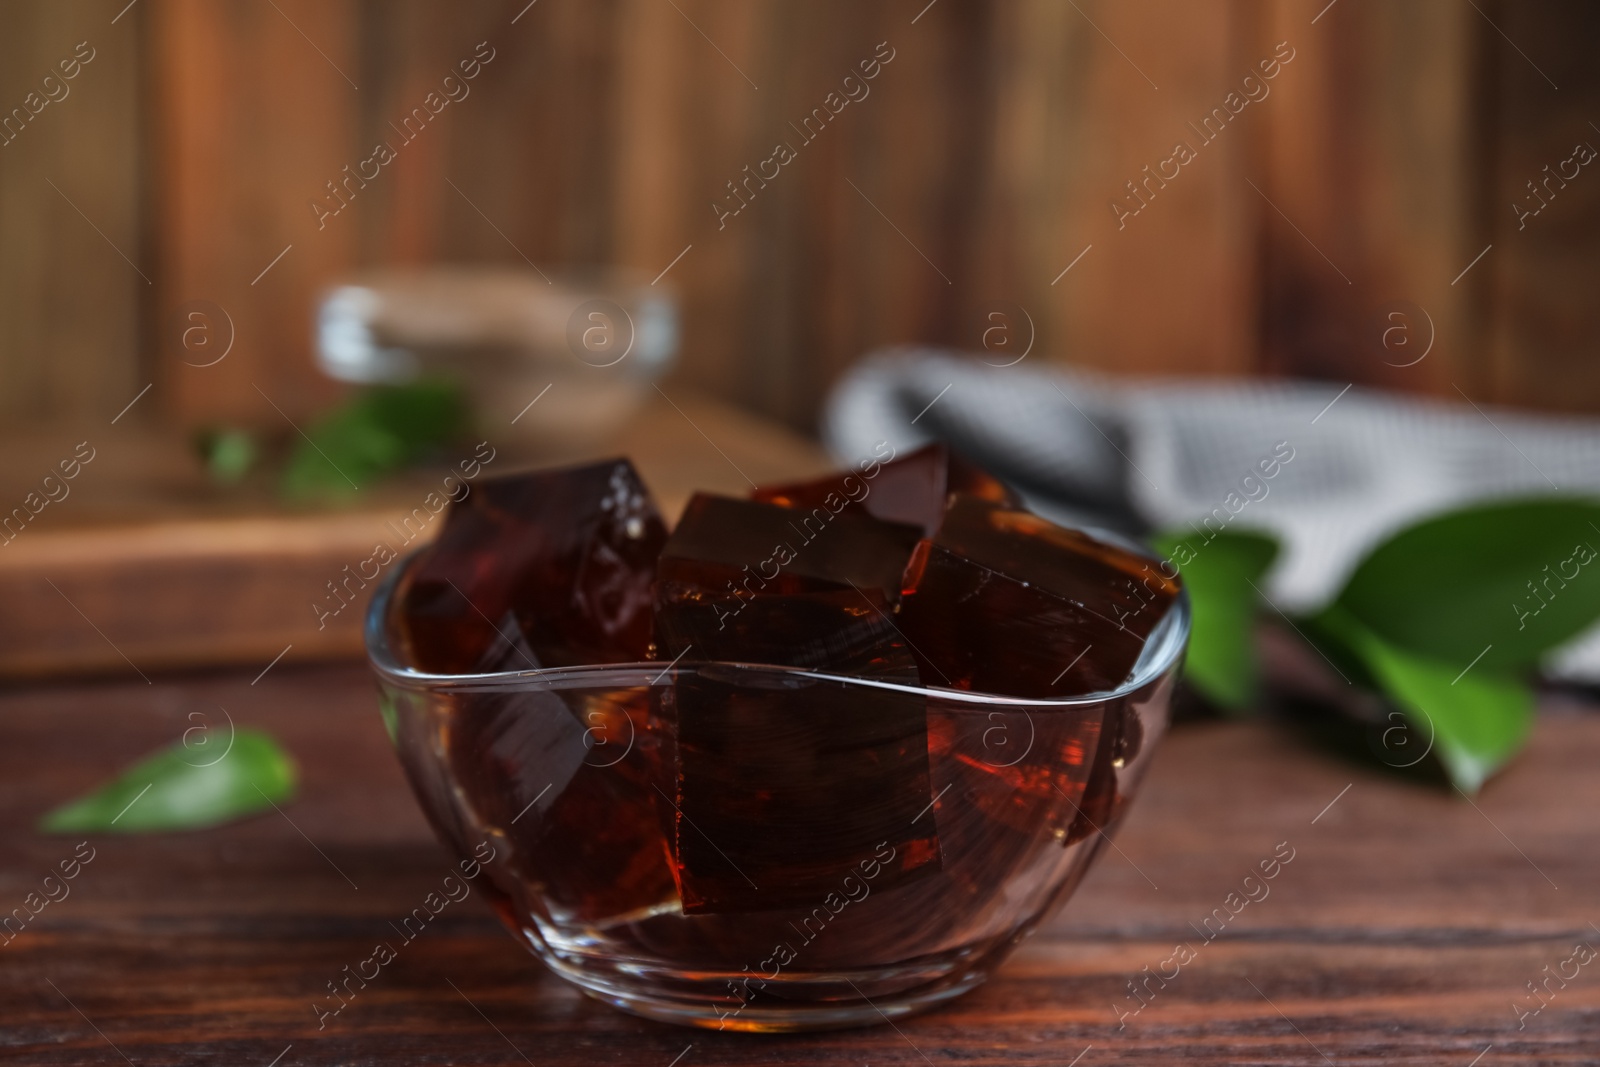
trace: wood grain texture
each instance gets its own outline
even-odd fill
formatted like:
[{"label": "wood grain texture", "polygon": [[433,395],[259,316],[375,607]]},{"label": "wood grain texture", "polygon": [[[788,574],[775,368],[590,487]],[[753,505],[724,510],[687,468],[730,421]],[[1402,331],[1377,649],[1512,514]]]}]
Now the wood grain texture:
[{"label": "wood grain texture", "polygon": [[[184,426],[222,423],[277,428],[325,407],[340,391],[313,367],[311,352],[314,303],[322,287],[352,264],[356,233],[348,215],[319,221],[310,203],[331,196],[327,185],[356,160],[355,102],[360,86],[354,5],[278,0],[271,4],[216,4],[198,0],[162,0],[149,5],[154,123],[152,194],[158,271],[155,300],[147,307],[154,326],[159,402],[170,419]],[[220,307],[231,324],[232,351],[209,367],[183,347],[183,308],[201,299]]]},{"label": "wood grain texture", "polygon": [[[1587,44],[1600,32],[1600,13],[1591,5],[1561,0],[1541,5],[1502,3],[1485,8],[1505,36],[1491,29],[1485,39],[1487,63],[1491,64],[1498,142],[1484,210],[1492,221],[1494,248],[1480,265],[1490,268],[1479,282],[1498,312],[1492,322],[1490,360],[1481,386],[1497,400],[1538,407],[1590,412],[1600,392],[1600,360],[1595,359],[1595,339],[1600,330],[1600,316],[1590,275],[1600,234],[1600,174],[1592,163],[1579,168],[1576,178],[1563,182],[1558,173],[1580,143],[1600,152],[1600,75]],[[1519,219],[1518,207],[1538,213]]]},{"label": "wood grain texture", "polygon": [[1282,0],[1256,28],[1256,51],[1265,56],[1282,40],[1296,52],[1261,107],[1267,122],[1253,178],[1261,191],[1261,318],[1263,369],[1276,373],[1459,397],[1451,383],[1479,381],[1487,354],[1483,329],[1491,319],[1476,276],[1451,284],[1493,237],[1479,200],[1493,132],[1477,119],[1480,37],[1491,29],[1471,7],[1431,0],[1399,5],[1352,0],[1328,9]]},{"label": "wood grain texture", "polygon": [[[1219,1064],[1467,1064],[1492,1045],[1483,1063],[1592,1064],[1600,1029],[1600,977],[1586,967],[1519,1030],[1512,1003],[1532,1003],[1525,984],[1570,955],[1575,941],[1600,942],[1591,924],[1600,868],[1591,843],[1600,724],[1590,710],[1548,708],[1526,753],[1473,804],[1313,754],[1271,723],[1182,725],[1165,741],[1127,824],[1073,899],[976,992],[942,1010],[889,1027],[784,1039],[689,1031],[626,1017],[569,989],[514,943],[477,899],[450,909],[321,1032],[310,1004],[345,965],[359,960],[444,876],[448,863],[411,799],[386,741],[364,669],[277,667],[253,687],[247,674],[15,689],[0,696],[0,905],[16,906],[77,842],[30,832],[39,814],[194,725],[190,712],[273,730],[301,763],[302,795],[282,811],[216,830],[164,837],[94,838],[95,860],[13,940],[0,946],[0,987],[7,1057],[32,1064],[117,1062],[115,1048],[139,1065],[214,1062],[292,1063],[671,1064],[924,1064],[1172,1063]],[[1295,851],[1263,900],[1250,904],[1208,945],[1192,930],[1282,841]],[[1179,941],[1198,945],[1198,957],[1120,1028],[1113,1004],[1128,1005],[1126,983],[1170,956]]]},{"label": "wood grain texture", "polygon": [[[149,380],[141,363],[141,322],[155,272],[146,242],[141,167],[148,127],[138,91],[149,64],[137,20],[132,15],[111,23],[123,4],[106,2],[41,5],[19,2],[0,4],[0,120],[0,186],[0,417],[11,423],[42,418],[113,417]],[[63,78],[63,61],[76,76]]]},{"label": "wood grain texture", "polygon": [[[1071,128],[1079,134],[1068,161],[1077,174],[1066,204],[1067,230],[1059,236],[1058,271],[1091,246],[1070,273],[1051,286],[1064,336],[1053,348],[1053,357],[1114,373],[1171,374],[1243,374],[1256,366],[1255,279],[1251,253],[1259,212],[1243,179],[1264,115],[1244,111],[1209,145],[1190,130],[1233,89],[1254,59],[1240,38],[1239,9],[1228,3],[1189,5],[1144,2],[1084,5],[1071,30],[1088,36],[1085,80],[1069,101],[1081,114]],[[1171,181],[1161,178],[1160,167],[1181,141],[1196,153],[1191,163],[1167,168]]]},{"label": "wood grain texture", "polygon": [[[353,95],[327,63],[298,89],[300,105],[262,118],[247,142],[216,127],[220,117],[265,103],[307,43],[247,20],[193,12],[176,0],[158,18],[169,54],[201,50],[212,62],[165,77],[174,182],[163,182],[164,210],[183,220],[170,245],[174,292],[225,273],[209,231],[219,210],[250,197],[289,244],[308,195],[379,139],[482,40],[495,50],[495,62],[336,218],[296,247],[275,292],[227,293],[249,306],[240,339],[270,341],[272,352],[243,346],[204,396],[196,371],[175,367],[176,409],[187,418],[262,416],[261,398],[239,394],[240,377],[269,363],[294,415],[329,395],[311,373],[304,335],[316,286],[347,266],[486,260],[551,272],[578,264],[616,263],[653,278],[677,260],[665,281],[683,300],[682,380],[807,429],[831,385],[865,350],[902,342],[978,348],[995,310],[1034,319],[1040,355],[1118,372],[1248,372],[1253,358],[1252,205],[1240,195],[1233,147],[1170,196],[1135,235],[1109,239],[1107,200],[1168,142],[1166,128],[1224,90],[1236,28],[1232,6],[1089,5],[1083,13],[1035,2],[1012,10],[962,0],[865,8],[835,0],[818,5],[717,3],[492,4],[461,11],[420,3],[323,5],[302,28],[363,86]],[[877,53],[893,55],[857,100],[844,102],[844,79]],[[270,165],[228,188],[208,178],[226,163],[274,153]],[[1168,84],[1158,97],[1117,48],[1139,51]],[[240,82],[222,57],[250,48],[261,79]],[[751,176],[781,143],[797,154],[771,181]],[[1049,283],[1090,240],[1102,243],[1068,285]],[[821,133],[804,125],[821,108]]]},{"label": "wood grain texture", "polygon": [[[830,386],[864,351],[898,342],[977,348],[996,319],[1035,338],[1034,356],[1117,374],[1298,375],[1541,407],[1595,409],[1584,295],[1592,288],[1593,182],[1574,180],[1534,225],[1520,230],[1510,203],[1589,130],[1599,90],[1584,51],[1593,15],[1580,4],[1271,0],[1060,0],[730,3],[723,0],[480,3],[142,0],[113,26],[114,1],[1,6],[0,87],[7,108],[79,38],[100,48],[71,95],[0,152],[0,410],[17,417],[117,411],[147,381],[156,389],[131,417],[269,425],[316,412],[340,394],[312,362],[311,319],[322,286],[354,269],[401,264],[495,262],[548,272],[603,262],[662,279],[682,298],[681,380],[808,431]],[[1295,61],[1209,145],[1190,131],[1282,40]],[[193,300],[211,300],[231,318],[234,349],[214,367],[188,365],[179,313]],[[480,43],[495,52],[470,89],[404,142],[398,128]],[[799,127],[881,43],[896,58],[813,139]],[[398,157],[321,223],[310,205],[385,140]],[[782,142],[798,154],[730,220],[713,208]],[[1391,303],[1411,302],[1410,330],[1436,342],[1422,363],[1381,347]],[[1165,184],[1144,174],[1188,139],[1199,157]],[[1119,221],[1110,204],[1150,180],[1153,193],[1137,217]],[[133,268],[46,183],[50,176],[137,266]],[[1491,242],[1496,250],[1456,285],[1454,279]]]}]

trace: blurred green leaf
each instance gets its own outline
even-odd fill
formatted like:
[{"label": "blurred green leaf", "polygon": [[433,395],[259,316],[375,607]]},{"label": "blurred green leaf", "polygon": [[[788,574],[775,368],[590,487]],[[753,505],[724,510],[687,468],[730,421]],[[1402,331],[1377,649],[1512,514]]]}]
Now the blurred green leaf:
[{"label": "blurred green leaf", "polygon": [[398,745],[399,722],[400,712],[395,700],[390,691],[380,687],[379,694],[380,714],[391,744]]},{"label": "blurred green leaf", "polygon": [[1481,662],[1468,667],[1401,648],[1382,638],[1337,605],[1317,616],[1316,629],[1323,638],[1331,636],[1364,665],[1390,700],[1403,712],[1420,747],[1416,759],[1431,750],[1455,785],[1468,795],[1474,793],[1522,747],[1531,727],[1534,700],[1526,684],[1483,667]]},{"label": "blurred green leaf", "polygon": [[291,798],[298,777],[292,758],[268,735],[259,731],[241,730],[234,732],[222,756],[212,756],[205,745],[188,746],[181,742],[142,760],[99,789],[48,813],[40,822],[41,831],[51,833],[109,832],[130,833],[206,828],[249,815]]},{"label": "blurred green leaf", "polygon": [[323,496],[348,496],[448,443],[464,432],[468,422],[468,406],[461,388],[451,381],[426,380],[400,386],[375,386],[364,390],[344,405],[318,420],[297,444],[284,473],[281,491],[292,500]]},{"label": "blurred green leaf", "polygon": [[213,480],[219,484],[232,485],[242,480],[254,466],[259,456],[256,440],[249,431],[236,428],[223,428],[203,432],[197,439],[197,448]]},{"label": "blurred green leaf", "polygon": [[1278,542],[1264,534],[1224,531],[1207,540],[1196,534],[1171,531],[1154,537],[1154,544],[1177,568],[1191,599],[1192,623],[1184,676],[1202,695],[1225,710],[1239,712],[1250,708],[1256,696],[1258,671],[1254,643],[1254,623],[1259,595],[1255,587],[1278,554]]},{"label": "blurred green leaf", "polygon": [[1600,616],[1600,565],[1596,564],[1600,538],[1600,502],[1574,499],[1536,499],[1476,506],[1439,516],[1403,530],[1378,547],[1361,563],[1335,602],[1340,609],[1390,644],[1456,666],[1457,671],[1483,652],[1478,667],[1500,672],[1533,667],[1542,654],[1582,632]]}]

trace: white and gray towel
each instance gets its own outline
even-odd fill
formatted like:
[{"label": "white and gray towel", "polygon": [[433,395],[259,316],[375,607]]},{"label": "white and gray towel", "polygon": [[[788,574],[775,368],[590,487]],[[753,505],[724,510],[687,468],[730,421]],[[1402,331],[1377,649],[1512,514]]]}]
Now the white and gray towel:
[{"label": "white and gray towel", "polygon": [[[903,348],[871,354],[838,383],[824,414],[824,439],[842,462],[872,453],[874,443],[886,439],[902,450],[940,439],[1017,487],[1037,511],[1062,521],[1134,534],[1202,523],[1271,532],[1284,546],[1266,591],[1277,607],[1290,612],[1318,607],[1334,596],[1367,551],[1403,525],[1475,501],[1554,492],[1600,496],[1600,420],[1543,416],[1463,402],[1407,397],[1321,382],[1154,379],[1132,384],[1072,370],[1031,365],[999,366],[949,351]],[[1553,656],[1547,674],[1568,680],[1600,684],[1600,630],[1598,626]]]}]

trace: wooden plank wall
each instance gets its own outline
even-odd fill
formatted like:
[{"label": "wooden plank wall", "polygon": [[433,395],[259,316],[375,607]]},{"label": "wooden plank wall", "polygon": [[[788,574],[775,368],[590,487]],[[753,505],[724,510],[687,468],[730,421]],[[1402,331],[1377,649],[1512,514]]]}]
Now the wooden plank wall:
[{"label": "wooden plank wall", "polygon": [[1261,366],[1266,371],[1442,394],[1458,400],[1453,381],[1476,392],[1485,353],[1480,315],[1485,274],[1452,282],[1489,239],[1490,225],[1475,197],[1485,169],[1484,126],[1475,110],[1476,44],[1489,27],[1471,7],[1448,0],[1416,0],[1401,5],[1373,0],[1343,0],[1316,19],[1301,2],[1276,2],[1261,42],[1289,40],[1297,55],[1267,104],[1270,121],[1255,178],[1262,192],[1249,191],[1261,208]]},{"label": "wooden plank wall", "polygon": [[[356,262],[356,230],[345,217],[319,230],[308,204],[355,154],[360,89],[341,71],[359,71],[360,13],[352,3],[280,0],[271,3],[164,0],[134,9],[151,26],[151,93],[156,120],[150,197],[158,270],[155,342],[161,403],[167,412],[189,422],[232,421],[284,429],[283,416],[301,417],[333,399],[336,390],[314,370],[310,356],[311,314],[319,288]],[[212,365],[212,352],[185,348],[186,310],[199,300],[222,309],[193,324],[214,334],[213,343],[233,342],[226,357]]]},{"label": "wooden plank wall", "polygon": [[[337,394],[311,364],[311,309],[323,285],[362,265],[466,260],[556,268],[604,261],[666,276],[684,307],[681,379],[805,429],[840,371],[870,347],[902,342],[977,346],[995,310],[1025,309],[1036,330],[1035,356],[1121,374],[1290,374],[1556,408],[1600,409],[1593,323],[1576,309],[1594,280],[1599,181],[1577,180],[1534,226],[1517,233],[1509,198],[1546,163],[1566,158],[1599,91],[1582,30],[1595,18],[1575,0],[1546,4],[1292,0],[936,0],[862,4],[841,0],[497,0],[458,6],[415,0],[145,0],[125,15],[60,115],[45,113],[26,166],[0,147],[0,380],[8,413],[114,408],[140,384],[142,358],[158,386],[148,416],[275,425],[310,414]],[[311,202],[399,125],[481,41],[494,58],[339,214],[319,220]],[[0,36],[0,87],[15,97],[75,18],[108,20],[114,6],[17,7],[25,32]],[[148,287],[39,179],[47,138],[96,164],[61,171],[155,283]],[[226,309],[236,343],[225,362],[203,369],[181,343],[180,311],[201,298]],[[1294,55],[1212,141],[1195,130],[1276,53]],[[798,126],[874,54],[894,57],[811,139]],[[782,142],[797,154],[728,218],[714,208]],[[1412,349],[1381,346],[1394,307],[1405,307]],[[1182,140],[1196,155],[1171,180],[1148,179]],[[1489,243],[1496,251],[1451,284]]]},{"label": "wooden plank wall", "polygon": [[1577,177],[1565,182],[1559,176],[1579,143],[1600,151],[1600,70],[1593,45],[1600,40],[1600,8],[1580,0],[1557,0],[1539,6],[1506,2],[1493,11],[1508,40],[1496,35],[1487,41],[1496,92],[1488,101],[1498,138],[1486,208],[1494,222],[1495,249],[1486,258],[1485,292],[1495,308],[1483,388],[1490,394],[1518,404],[1588,411],[1600,408],[1600,362],[1594,349],[1600,334],[1600,299],[1596,298],[1597,238],[1600,233],[1600,159],[1578,168]]},{"label": "wooden plank wall", "polygon": [[131,13],[112,24],[121,3],[42,4],[10,0],[0,4],[0,119],[11,121],[0,131],[0,419],[10,422],[31,417],[68,418],[94,413],[116,414],[148,380],[142,365],[142,315],[149,306],[154,273],[143,231],[141,164],[148,118],[139,89],[146,64],[141,23]]}]

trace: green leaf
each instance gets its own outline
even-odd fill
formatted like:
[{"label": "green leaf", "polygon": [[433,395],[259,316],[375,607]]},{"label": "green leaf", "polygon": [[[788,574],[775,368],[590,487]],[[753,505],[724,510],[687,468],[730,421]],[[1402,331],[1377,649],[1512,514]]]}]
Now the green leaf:
[{"label": "green leaf", "polygon": [[1543,654],[1580,633],[1600,617],[1600,501],[1550,498],[1480,505],[1439,516],[1402,531],[1374,550],[1360,565],[1334,603],[1363,626],[1392,644],[1460,667],[1482,654],[1478,667],[1501,671],[1532,668]]},{"label": "green leaf", "polygon": [[1401,709],[1411,728],[1410,736],[1422,743],[1415,757],[1397,766],[1410,766],[1431,750],[1458,789],[1473,794],[1523,746],[1532,725],[1533,695],[1520,680],[1490,671],[1481,665],[1443,661],[1396,646],[1363,625],[1336,605],[1317,618],[1318,633],[1334,637],[1359,659],[1391,701]]},{"label": "green leaf", "polygon": [[467,404],[460,387],[451,382],[428,380],[401,386],[375,386],[362,391],[344,405],[317,421],[295,448],[284,474],[281,491],[292,499],[322,496],[347,496],[422,457],[463,433],[468,420]]},{"label": "green leaf", "polygon": [[203,745],[189,746],[181,742],[148,757],[93,792],[53,810],[41,820],[40,830],[50,833],[108,832],[133,833],[202,828],[217,825],[266,809],[293,796],[297,776],[294,761],[267,733],[250,730],[237,730],[222,756],[212,756]]},{"label": "green leaf", "polygon": [[465,397],[461,387],[452,381],[429,379],[401,386],[380,386],[366,390],[359,399],[358,404],[365,417],[399,441],[409,457],[446,441],[463,431],[467,413]]},{"label": "green leaf", "polygon": [[259,453],[255,439],[248,430],[234,428],[225,428],[202,432],[197,439],[196,446],[214,482],[224,485],[232,485],[241,481],[256,463]]},{"label": "green leaf", "polygon": [[1259,595],[1256,587],[1278,553],[1278,543],[1267,535],[1245,532],[1220,532],[1208,539],[1171,530],[1154,538],[1155,546],[1177,567],[1191,600],[1192,624],[1184,677],[1209,700],[1227,710],[1237,711],[1248,708],[1255,700],[1258,674],[1254,642],[1254,622]]}]

